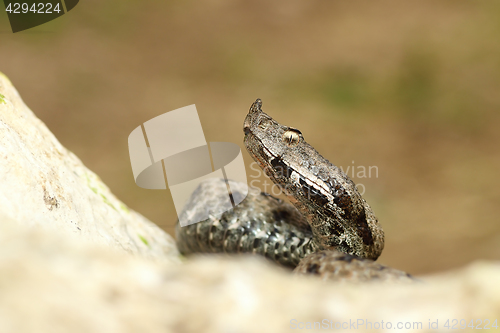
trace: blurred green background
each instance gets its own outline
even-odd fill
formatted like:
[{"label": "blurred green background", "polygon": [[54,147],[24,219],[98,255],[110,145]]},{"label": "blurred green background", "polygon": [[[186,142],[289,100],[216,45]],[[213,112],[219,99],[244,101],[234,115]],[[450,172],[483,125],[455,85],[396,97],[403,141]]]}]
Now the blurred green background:
[{"label": "blurred green background", "polygon": [[[380,262],[417,274],[440,271],[463,265],[476,259],[500,259],[500,133],[500,1],[326,1],[312,0],[242,1],[214,0],[201,2],[179,1],[82,0],[72,11],[60,18],[36,28],[12,35],[6,13],[0,13],[0,70],[9,77],[27,104],[47,125],[59,140],[103,180],[120,199],[173,235],[176,214],[169,191],[145,190],[135,186],[129,160],[127,142],[128,134],[141,123],[165,112],[196,103],[207,141],[236,142],[244,150],[242,124],[251,103],[258,97],[264,101],[264,110],[280,122],[300,129],[308,142],[333,163],[343,167],[377,166],[379,177],[353,179],[366,187],[365,198],[372,206],[386,233],[386,246]],[[248,175],[256,175],[249,167],[252,158],[244,152]]]}]

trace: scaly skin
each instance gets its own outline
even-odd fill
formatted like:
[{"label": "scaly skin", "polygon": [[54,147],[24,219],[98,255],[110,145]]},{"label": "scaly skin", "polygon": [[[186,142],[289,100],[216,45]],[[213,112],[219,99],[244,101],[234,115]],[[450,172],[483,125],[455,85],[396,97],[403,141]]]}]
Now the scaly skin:
[{"label": "scaly skin", "polygon": [[321,156],[316,150],[305,141],[300,131],[280,124],[262,111],[262,103],[259,98],[251,107],[244,123],[245,145],[249,153],[270,178],[278,185],[296,207],[306,218],[313,232],[313,239],[319,249],[330,250],[335,250],[373,260],[377,259],[381,253],[384,245],[384,234],[371,208],[361,196],[352,180],[340,169]]},{"label": "scaly skin", "polygon": [[[349,177],[323,157],[305,141],[300,131],[280,124],[262,111],[262,101],[258,98],[252,105],[244,123],[245,145],[249,153],[270,178],[282,189],[294,206],[254,189],[250,188],[246,199],[230,210],[201,222],[184,227],[176,226],[177,243],[181,253],[188,255],[194,253],[253,253],[262,255],[271,260],[285,266],[294,267],[297,274],[316,274],[327,280],[358,282],[370,280],[408,282],[413,280],[407,273],[377,264],[372,261],[379,257],[384,246],[384,233],[370,207],[362,197]],[[227,187],[224,179],[209,179],[201,184],[188,201],[182,213],[192,217],[221,201],[227,200]],[[233,197],[242,195],[245,184],[229,181]]]}]

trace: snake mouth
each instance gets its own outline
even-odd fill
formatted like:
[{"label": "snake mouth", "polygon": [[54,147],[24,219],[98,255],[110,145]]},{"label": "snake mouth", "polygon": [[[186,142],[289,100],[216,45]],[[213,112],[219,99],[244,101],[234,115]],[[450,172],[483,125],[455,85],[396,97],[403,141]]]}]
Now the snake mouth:
[{"label": "snake mouth", "polygon": [[262,142],[252,131],[248,126],[244,128],[245,135],[244,140],[245,146],[250,155],[258,162],[262,169],[266,169],[265,168],[268,164],[265,159],[265,156],[269,156],[271,158],[276,158],[276,156],[268,150]]}]

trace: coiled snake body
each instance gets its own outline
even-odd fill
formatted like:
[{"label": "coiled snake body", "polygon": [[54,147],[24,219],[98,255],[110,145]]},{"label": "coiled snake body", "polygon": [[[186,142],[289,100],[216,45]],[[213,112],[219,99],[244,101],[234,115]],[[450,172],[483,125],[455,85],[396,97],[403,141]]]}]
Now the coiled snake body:
[{"label": "coiled snake body", "polygon": [[[249,153],[269,177],[287,196],[294,206],[250,187],[246,200],[220,215],[211,216],[204,221],[183,227],[178,224],[176,228],[177,243],[180,251],[186,255],[194,253],[254,253],[262,255],[284,266],[295,267],[295,272],[319,274],[325,279],[359,281],[378,279],[385,280],[409,280],[409,274],[377,264],[372,261],[378,258],[384,246],[384,233],[371,208],[361,196],[352,180],[341,170],[323,157],[305,141],[300,131],[280,124],[262,111],[262,101],[258,98],[252,105],[244,123],[245,145]],[[227,196],[227,186],[224,180],[212,179],[202,183],[192,195],[181,214],[193,217],[207,206],[217,202],[220,197]],[[231,183],[232,197],[239,196],[247,184]]]}]

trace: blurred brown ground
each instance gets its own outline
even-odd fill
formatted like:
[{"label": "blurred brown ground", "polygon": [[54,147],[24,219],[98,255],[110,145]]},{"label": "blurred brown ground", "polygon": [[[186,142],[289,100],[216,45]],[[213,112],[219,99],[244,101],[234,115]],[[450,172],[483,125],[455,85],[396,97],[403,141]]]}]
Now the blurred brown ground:
[{"label": "blurred brown ground", "polygon": [[[280,122],[300,129],[308,142],[335,164],[343,167],[378,166],[378,177],[353,179],[366,187],[365,197],[372,206],[386,232],[386,246],[380,262],[417,274],[440,271],[463,265],[476,259],[500,259],[500,148],[500,1],[318,1],[314,0],[244,1],[211,0],[206,2],[180,1],[83,0],[68,14],[45,25],[16,34],[11,34],[6,14],[0,14],[0,70],[10,78],[27,104],[47,125],[62,143],[98,174],[119,198],[172,234],[176,217],[169,191],[145,191],[134,184],[128,155],[127,138],[130,132],[141,123],[165,112],[191,104],[197,105],[207,140],[242,143],[242,123],[251,103],[259,96],[264,102],[264,110]],[[248,175],[257,174],[249,166],[252,159],[244,152]]]}]

